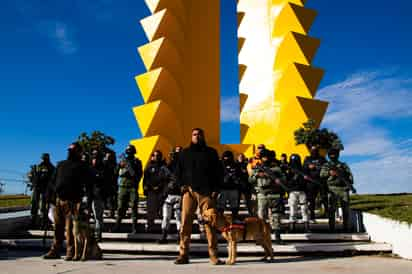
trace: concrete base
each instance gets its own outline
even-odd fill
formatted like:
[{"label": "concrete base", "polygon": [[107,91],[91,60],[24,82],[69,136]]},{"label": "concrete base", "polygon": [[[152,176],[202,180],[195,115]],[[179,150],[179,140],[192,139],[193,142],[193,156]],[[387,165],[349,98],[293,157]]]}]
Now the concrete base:
[{"label": "concrete base", "polygon": [[366,229],[370,236],[372,241],[380,242],[384,242],[392,245],[394,254],[398,255],[403,258],[407,259],[412,260],[412,226],[405,223],[400,223],[400,222],[385,218],[372,214],[367,213],[363,213],[363,223]]}]

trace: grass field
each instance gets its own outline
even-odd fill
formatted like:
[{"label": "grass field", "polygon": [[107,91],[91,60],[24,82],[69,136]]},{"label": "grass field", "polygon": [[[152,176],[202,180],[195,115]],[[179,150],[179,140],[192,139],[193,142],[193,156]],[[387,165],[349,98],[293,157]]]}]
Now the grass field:
[{"label": "grass field", "polygon": [[354,209],[358,209],[364,212],[367,212],[392,219],[412,224],[412,194],[405,193],[405,194],[366,195],[355,195],[351,196],[351,207]]},{"label": "grass field", "polygon": [[29,206],[30,204],[30,196],[20,195],[0,195],[0,208],[8,207],[12,207]]}]

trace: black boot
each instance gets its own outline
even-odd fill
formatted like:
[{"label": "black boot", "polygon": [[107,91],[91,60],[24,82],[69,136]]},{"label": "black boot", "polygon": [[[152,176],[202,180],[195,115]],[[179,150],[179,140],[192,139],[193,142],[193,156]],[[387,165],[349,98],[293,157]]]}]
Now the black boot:
[{"label": "black boot", "polygon": [[284,243],[281,239],[281,235],[280,230],[275,230],[275,243],[278,245],[283,245]]},{"label": "black boot", "polygon": [[294,233],[296,229],[296,224],[297,223],[293,222],[289,224],[289,233]]},{"label": "black boot", "polygon": [[132,232],[133,234],[137,234],[137,221],[133,221],[132,226]]},{"label": "black boot", "polygon": [[112,230],[112,232],[118,233],[119,231],[120,233],[121,219],[122,218],[117,217],[115,225]]},{"label": "black boot", "polygon": [[311,233],[309,222],[305,222],[304,225],[305,234],[306,233]]},{"label": "black boot", "polygon": [[162,235],[161,239],[160,239],[156,242],[159,244],[166,244],[168,243],[167,238],[167,230],[165,229],[163,230],[162,231]]}]

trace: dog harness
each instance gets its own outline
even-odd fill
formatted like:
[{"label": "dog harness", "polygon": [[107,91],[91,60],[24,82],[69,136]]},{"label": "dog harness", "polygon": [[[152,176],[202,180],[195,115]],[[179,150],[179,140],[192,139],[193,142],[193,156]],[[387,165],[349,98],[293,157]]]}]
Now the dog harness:
[{"label": "dog harness", "polygon": [[229,225],[224,227],[220,230],[222,233],[230,231],[234,229],[244,230],[245,228],[245,224],[231,224]]}]

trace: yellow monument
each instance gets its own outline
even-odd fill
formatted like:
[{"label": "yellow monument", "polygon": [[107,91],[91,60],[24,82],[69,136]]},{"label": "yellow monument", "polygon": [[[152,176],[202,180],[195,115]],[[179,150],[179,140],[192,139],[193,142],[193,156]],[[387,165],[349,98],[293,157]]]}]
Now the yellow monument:
[{"label": "yellow monument", "polygon": [[295,146],[293,131],[310,118],[314,119],[319,125],[327,107],[327,103],[313,99],[323,74],[323,70],[311,67],[311,63],[319,44],[318,40],[307,35],[316,13],[304,7],[304,1],[260,0],[238,0],[239,49],[241,145],[220,145],[220,0],[145,0],[152,14],[140,21],[149,42],[137,49],[147,70],[144,74],[135,77],[145,103],[133,109],[143,138],[131,141],[137,148],[139,157],[145,166],[154,150],[159,149],[166,153],[175,145],[187,145],[190,139],[191,129],[197,127],[205,128],[208,144],[220,150],[229,149],[239,152],[253,153],[253,145],[263,143],[279,152],[291,153],[295,152],[307,154],[306,146]]},{"label": "yellow monument", "polygon": [[240,89],[241,113],[240,117],[241,127],[241,142],[247,144],[265,144],[279,153],[295,153],[307,154],[307,149],[304,145],[296,146],[294,139],[294,131],[310,118],[319,126],[328,104],[325,102],[313,99],[323,75],[323,70],[310,66],[320,43],[319,40],[307,35],[316,15],[315,11],[305,8],[303,0],[288,1],[284,0],[238,0],[238,18]]}]

